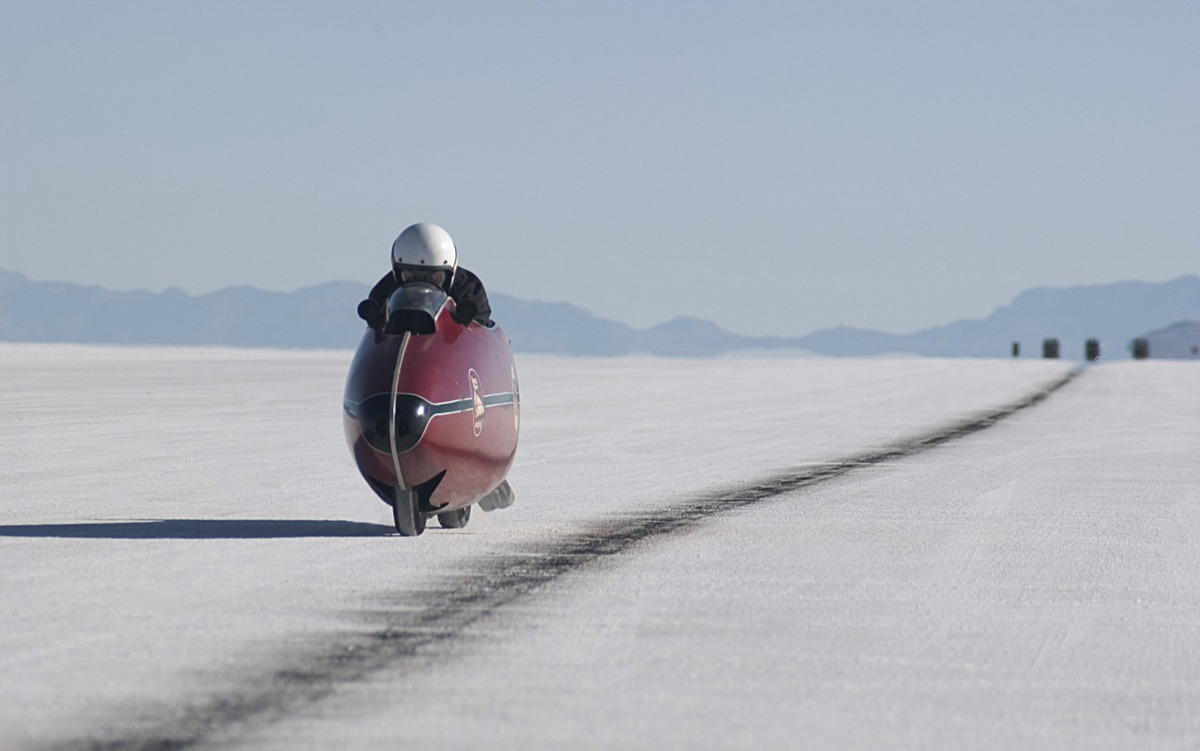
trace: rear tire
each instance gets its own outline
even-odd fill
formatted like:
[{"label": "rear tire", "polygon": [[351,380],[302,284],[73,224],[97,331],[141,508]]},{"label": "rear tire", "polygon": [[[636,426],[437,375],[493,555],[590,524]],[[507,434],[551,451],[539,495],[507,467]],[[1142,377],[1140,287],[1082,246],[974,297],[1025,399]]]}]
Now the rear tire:
[{"label": "rear tire", "polygon": [[396,488],[392,504],[394,524],[397,531],[401,536],[410,537],[418,536],[424,532],[426,525],[426,518],[420,507],[418,496],[414,490],[405,488]]},{"label": "rear tire", "polygon": [[461,509],[453,511],[438,514],[437,517],[441,528],[452,529],[462,528],[466,526],[469,520],[472,507],[468,506]]}]

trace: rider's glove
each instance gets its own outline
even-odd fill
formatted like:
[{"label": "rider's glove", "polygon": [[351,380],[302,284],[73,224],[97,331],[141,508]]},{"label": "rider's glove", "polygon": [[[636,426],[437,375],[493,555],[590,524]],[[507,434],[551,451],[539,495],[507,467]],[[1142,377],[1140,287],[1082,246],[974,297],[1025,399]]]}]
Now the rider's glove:
[{"label": "rider's glove", "polygon": [[371,299],[365,299],[358,304],[357,311],[358,316],[368,323],[367,324],[373,328],[377,326],[382,320],[384,312],[381,304]]}]

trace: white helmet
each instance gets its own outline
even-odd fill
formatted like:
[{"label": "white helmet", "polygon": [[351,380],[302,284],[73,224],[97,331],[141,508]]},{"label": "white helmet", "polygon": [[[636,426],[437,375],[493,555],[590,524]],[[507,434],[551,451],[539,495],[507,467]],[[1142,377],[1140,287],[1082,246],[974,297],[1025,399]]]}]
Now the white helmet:
[{"label": "white helmet", "polygon": [[457,255],[455,245],[449,234],[440,226],[428,223],[419,223],[407,227],[395,240],[392,247],[392,261],[397,280],[402,283],[410,281],[426,281],[448,291],[457,266]]}]

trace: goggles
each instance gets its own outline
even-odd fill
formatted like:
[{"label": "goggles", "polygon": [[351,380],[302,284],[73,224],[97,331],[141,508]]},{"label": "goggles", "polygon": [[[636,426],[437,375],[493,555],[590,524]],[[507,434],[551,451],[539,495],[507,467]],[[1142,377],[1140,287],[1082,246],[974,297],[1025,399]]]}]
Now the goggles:
[{"label": "goggles", "polygon": [[423,282],[444,289],[446,288],[450,272],[444,269],[429,269],[413,268],[409,267],[400,270],[398,274],[399,280],[402,284],[417,282]]}]

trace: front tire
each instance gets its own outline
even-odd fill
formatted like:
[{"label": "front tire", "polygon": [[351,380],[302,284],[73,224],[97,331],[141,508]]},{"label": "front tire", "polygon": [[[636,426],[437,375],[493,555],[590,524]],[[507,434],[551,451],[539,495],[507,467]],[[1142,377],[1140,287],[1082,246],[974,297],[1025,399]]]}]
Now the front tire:
[{"label": "front tire", "polygon": [[400,535],[406,537],[413,537],[421,535],[424,531],[426,526],[426,518],[420,507],[418,496],[414,490],[405,488],[396,488],[392,505],[395,528]]}]

